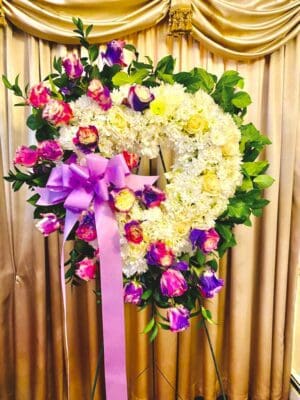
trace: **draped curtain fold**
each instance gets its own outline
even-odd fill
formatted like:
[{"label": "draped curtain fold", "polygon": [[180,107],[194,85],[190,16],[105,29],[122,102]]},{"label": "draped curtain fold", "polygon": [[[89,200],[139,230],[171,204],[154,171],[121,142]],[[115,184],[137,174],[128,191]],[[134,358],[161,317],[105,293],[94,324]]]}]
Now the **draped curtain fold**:
[{"label": "draped curtain fold", "polygon": [[72,34],[72,16],[81,17],[86,24],[94,24],[94,29],[91,35],[91,42],[100,43],[148,28],[155,25],[167,16],[170,7],[183,8],[192,6],[192,34],[194,38],[200,41],[210,50],[227,58],[243,60],[251,60],[273,52],[298,34],[300,18],[300,3],[296,0],[253,0],[249,1],[231,0],[136,0],[124,1],[118,0],[108,1],[88,0],[84,1],[74,0],[38,0],[34,1],[26,0],[2,0],[5,14],[7,19],[20,29],[37,37],[59,43],[70,44],[76,43]]},{"label": "draped curtain fold", "polygon": [[[296,123],[300,96],[299,80],[300,36],[295,38],[268,57],[249,63],[226,60],[209,52],[204,45],[190,38],[173,39],[167,36],[167,23],[161,23],[148,30],[125,37],[126,41],[137,46],[141,54],[150,56],[156,61],[168,53],[177,57],[177,70],[186,70],[198,65],[219,76],[225,69],[237,69],[246,81],[246,87],[253,99],[248,116],[274,143],[267,148],[265,156],[271,161],[270,174],[277,180],[264,194],[271,202],[264,212],[263,218],[255,220],[252,228],[240,227],[236,230],[238,245],[221,263],[220,274],[226,281],[226,287],[217,298],[207,303],[218,324],[209,328],[227,392],[231,400],[288,400],[296,269],[299,256],[299,160],[295,156],[300,149]],[[45,240],[33,226],[31,206],[24,200],[30,196],[24,189],[13,195],[8,184],[0,180],[1,208],[0,252],[1,256],[0,279],[0,398],[19,400],[65,400],[65,369],[63,360],[62,315],[59,276],[59,239],[54,234]],[[201,395],[207,400],[214,400],[219,391],[206,337],[194,318],[191,329],[178,335],[162,331],[154,344],[150,344],[146,335],[141,334],[152,310],[147,309],[138,313],[134,307],[126,305],[127,360],[130,400],[191,400]],[[67,297],[71,393],[69,399],[78,400],[89,398],[101,340],[101,308],[96,303],[94,281],[79,287],[68,287]],[[51,71],[51,58],[55,55],[64,56],[66,52],[80,49],[47,42],[22,32],[8,24],[0,33],[0,72],[7,74],[10,80],[20,71],[20,84],[37,82]],[[12,107],[15,100],[0,84],[1,172],[6,175],[17,146],[33,140],[25,125],[26,109]],[[102,368],[95,398],[104,399],[103,373]],[[161,165],[151,165],[161,173]],[[165,150],[166,161],[170,161],[170,154]]]}]

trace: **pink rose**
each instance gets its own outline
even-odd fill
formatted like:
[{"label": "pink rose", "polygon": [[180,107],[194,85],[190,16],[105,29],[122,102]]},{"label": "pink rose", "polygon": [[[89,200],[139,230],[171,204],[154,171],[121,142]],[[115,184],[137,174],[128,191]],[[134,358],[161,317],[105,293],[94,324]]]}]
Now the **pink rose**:
[{"label": "pink rose", "polygon": [[93,79],[89,84],[87,94],[87,96],[91,98],[96,101],[103,110],[106,111],[112,106],[112,102],[109,89],[105,86],[102,85],[101,81],[97,79]]},{"label": "pink rose", "polygon": [[43,218],[36,223],[36,226],[44,236],[47,236],[60,228],[60,223],[57,217],[54,213],[45,213],[47,214],[42,214]]},{"label": "pink rose", "polygon": [[96,262],[92,259],[85,257],[83,260],[77,263],[78,268],[76,270],[75,274],[80,278],[86,281],[88,281],[95,278],[96,276],[96,270],[97,266]]},{"label": "pink rose", "polygon": [[60,159],[63,155],[63,150],[60,144],[57,140],[45,140],[39,144],[38,151],[41,158],[47,160],[55,161]]},{"label": "pink rose", "polygon": [[19,147],[16,151],[14,160],[14,164],[17,164],[22,165],[26,167],[31,167],[35,165],[38,159],[39,154],[37,149],[33,149],[24,145]]},{"label": "pink rose", "polygon": [[123,151],[123,156],[129,169],[132,170],[132,169],[137,167],[139,163],[139,157],[138,155],[134,153],[130,153],[126,151]]},{"label": "pink rose", "polygon": [[69,104],[63,101],[59,100],[51,99],[46,105],[44,109],[42,114],[43,118],[54,125],[58,126],[61,125],[68,124],[69,122],[73,117],[73,113],[71,108]]},{"label": "pink rose", "polygon": [[27,102],[32,106],[36,108],[41,108],[45,106],[48,102],[50,99],[50,90],[46,87],[45,87],[43,83],[39,83],[38,85],[33,86],[30,90],[28,94]]},{"label": "pink rose", "polygon": [[174,259],[175,257],[173,252],[171,248],[161,241],[157,241],[152,243],[148,246],[146,257],[148,265],[156,265],[164,267],[169,267],[174,263]]}]

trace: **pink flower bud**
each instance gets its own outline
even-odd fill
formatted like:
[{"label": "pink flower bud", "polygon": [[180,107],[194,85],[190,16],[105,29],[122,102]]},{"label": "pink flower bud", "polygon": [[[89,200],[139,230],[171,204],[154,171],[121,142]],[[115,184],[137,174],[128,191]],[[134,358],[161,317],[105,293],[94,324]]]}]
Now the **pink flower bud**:
[{"label": "pink flower bud", "polygon": [[71,108],[69,104],[63,101],[59,100],[51,99],[46,105],[43,111],[42,115],[44,119],[45,119],[52,124],[56,126],[67,124],[69,123],[69,122],[73,117],[73,113]]},{"label": "pink flower bud", "polygon": [[96,276],[96,272],[97,266],[96,262],[92,259],[85,257],[83,260],[77,263],[78,268],[76,270],[75,274],[80,278],[86,281],[88,281],[95,278]]},{"label": "pink flower bud", "polygon": [[47,236],[53,232],[59,229],[60,225],[60,223],[57,217],[54,213],[46,213],[41,215],[44,217],[36,223],[36,226],[44,236]]}]

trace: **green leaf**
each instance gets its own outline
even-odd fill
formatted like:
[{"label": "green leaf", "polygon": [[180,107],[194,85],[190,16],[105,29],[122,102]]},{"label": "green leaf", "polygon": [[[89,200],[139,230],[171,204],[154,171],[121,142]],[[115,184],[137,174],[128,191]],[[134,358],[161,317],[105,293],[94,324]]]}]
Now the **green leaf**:
[{"label": "green leaf", "polygon": [[159,326],[163,329],[166,330],[170,330],[170,325],[159,322]]},{"label": "green leaf", "polygon": [[15,103],[14,106],[25,106],[29,105],[25,102],[20,102],[22,103]]},{"label": "green leaf", "polygon": [[147,333],[146,334],[150,332],[153,328],[155,324],[155,320],[154,317],[152,317],[148,324],[146,326],[143,331],[143,333]]},{"label": "green leaf", "polygon": [[132,84],[134,83],[141,84],[144,78],[145,78],[149,75],[149,71],[146,69],[141,69],[136,71],[129,76],[130,80],[131,85]]},{"label": "green leaf", "polygon": [[200,249],[197,249],[196,254],[196,259],[199,265],[203,265],[205,263],[205,259],[206,259],[204,254],[203,253]]},{"label": "green leaf", "polygon": [[240,82],[241,78],[238,72],[233,70],[229,70],[224,72],[220,79],[217,83],[216,88],[218,89],[225,86],[234,88]]},{"label": "green leaf", "polygon": [[124,48],[129,51],[134,52],[132,53],[138,54],[137,50],[136,50],[135,46],[134,46],[131,44],[125,44]]},{"label": "green leaf", "polygon": [[89,47],[88,52],[90,61],[93,62],[98,58],[99,52],[99,47],[97,45],[93,45]]},{"label": "green leaf", "polygon": [[216,272],[218,269],[218,263],[216,259],[212,259],[208,261],[207,264]]},{"label": "green leaf", "polygon": [[35,194],[28,199],[27,200],[28,203],[35,206],[37,201],[39,200],[40,196],[39,194]]},{"label": "green leaf", "polygon": [[147,69],[152,70],[152,64],[148,64],[140,62],[133,61],[132,64],[135,67],[133,68],[140,69]]},{"label": "green leaf", "polygon": [[243,202],[238,200],[233,201],[235,202],[232,201],[230,205],[229,203],[228,209],[227,216],[230,217],[237,219],[246,219],[249,217],[250,213],[249,207]]},{"label": "green leaf", "polygon": [[260,189],[264,189],[269,187],[273,184],[274,180],[271,176],[264,174],[260,175],[258,175],[253,181],[258,188]]},{"label": "green leaf", "polygon": [[116,86],[121,86],[125,84],[127,84],[131,82],[130,78],[126,72],[122,71],[120,71],[113,76],[112,81],[113,85]]},{"label": "green leaf", "polygon": [[249,105],[250,105],[252,101],[248,93],[241,91],[236,93],[235,93],[231,101],[232,104],[239,108],[245,108]]},{"label": "green leaf", "polygon": [[253,189],[253,184],[251,179],[247,177],[244,177],[243,182],[242,180],[242,184],[240,188],[243,191],[248,191]]},{"label": "green leaf", "polygon": [[160,60],[157,65],[155,71],[156,75],[158,72],[158,71],[164,74],[172,74],[174,70],[176,61],[171,55],[168,55]]},{"label": "green leaf", "polygon": [[93,24],[90,25],[86,28],[85,35],[87,38],[88,36],[92,30],[93,28]]},{"label": "green leaf", "polygon": [[268,161],[256,161],[254,162],[246,162],[242,164],[242,169],[245,174],[249,176],[256,176],[262,173],[267,169],[269,165]]},{"label": "green leaf", "polygon": [[158,333],[158,327],[156,324],[153,329],[149,339],[150,339],[150,342],[153,342],[156,337]]},{"label": "green leaf", "polygon": [[143,293],[142,298],[143,300],[147,300],[151,297],[153,292],[152,293],[152,289],[149,289],[147,290]]},{"label": "green leaf", "polygon": [[232,227],[229,225],[218,223],[216,225],[216,229],[219,234],[227,241],[231,240],[232,236]]},{"label": "green leaf", "polygon": [[2,75],[2,80],[6,88],[11,89],[12,89],[12,86],[14,86],[10,83],[5,75]]},{"label": "green leaf", "polygon": [[36,130],[42,127],[44,123],[44,121],[41,116],[40,114],[31,114],[27,119],[26,123],[28,127],[32,130]]},{"label": "green leaf", "polygon": [[174,79],[172,74],[167,74],[161,73],[159,70],[157,73],[159,79],[164,82],[171,84],[175,83],[174,82]]},{"label": "green leaf", "polygon": [[192,71],[194,77],[198,78],[200,87],[198,87],[202,89],[208,93],[211,93],[215,86],[216,78],[215,76],[209,73],[205,70],[201,68],[194,68]]}]

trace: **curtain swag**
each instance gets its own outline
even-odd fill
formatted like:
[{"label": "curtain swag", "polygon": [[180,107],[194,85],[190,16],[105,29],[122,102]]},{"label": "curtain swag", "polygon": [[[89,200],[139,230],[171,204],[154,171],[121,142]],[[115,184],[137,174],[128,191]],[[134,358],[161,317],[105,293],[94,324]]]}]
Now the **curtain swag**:
[{"label": "curtain swag", "polygon": [[[94,0],[87,0],[83,2],[76,0],[37,0],[33,2],[28,0],[2,0],[6,18],[17,27],[23,31],[42,39],[65,44],[74,44],[78,41],[72,37],[72,16],[83,18],[85,24],[94,24],[94,29],[90,40],[95,43],[100,43],[148,28],[156,25],[169,14],[169,34],[176,36],[192,31],[193,37],[204,44],[211,51],[227,58],[245,60],[255,59],[273,52],[299,33],[300,27],[300,4],[298,0],[285,0],[278,2],[274,0],[166,0],[132,0],[128,1],[114,0],[112,9],[112,1],[106,0],[101,2]],[[4,14],[1,10],[1,0],[0,1],[0,25],[4,23]]]}]

